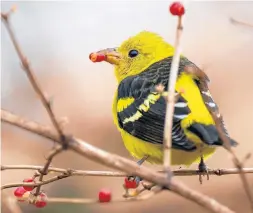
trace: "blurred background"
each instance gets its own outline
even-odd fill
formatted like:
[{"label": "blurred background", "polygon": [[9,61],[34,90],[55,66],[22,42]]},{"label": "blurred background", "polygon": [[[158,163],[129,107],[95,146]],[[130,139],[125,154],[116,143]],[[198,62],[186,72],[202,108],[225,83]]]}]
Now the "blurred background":
[{"label": "blurred background", "polygon": [[[117,86],[113,73],[113,69],[109,64],[103,63],[92,64],[88,57],[91,52],[104,48],[117,46],[124,40],[142,30],[150,30],[158,33],[169,42],[174,43],[176,23],[176,18],[168,14],[168,6],[171,1],[139,1],[94,1],[72,2],[68,1],[40,2],[25,1],[11,2],[1,1],[2,11],[7,11],[14,3],[17,7],[17,12],[10,18],[18,39],[25,53],[28,57],[43,89],[48,95],[53,97],[53,108],[58,117],[68,117],[69,121],[64,130],[107,151],[132,159],[125,149],[119,134],[113,124],[111,112],[111,104],[114,92]],[[252,140],[253,112],[252,58],[253,54],[253,28],[230,24],[230,17],[246,22],[253,23],[253,2],[234,1],[218,2],[186,2],[187,10],[184,21],[183,52],[187,57],[206,71],[211,80],[211,91],[222,112],[231,136],[241,143],[237,149],[238,156],[242,158],[249,152],[253,152]],[[2,108],[9,110],[29,119],[45,124],[51,125],[47,115],[36,96],[20,66],[19,60],[3,24],[1,24],[1,96]],[[164,192],[147,201],[140,202],[100,205],[60,204],[51,204],[43,209],[37,209],[30,205],[20,204],[23,211],[27,213],[76,212],[130,212],[134,213],[141,212],[149,213],[156,212],[164,213],[177,211],[181,213],[192,212],[199,213],[208,211],[172,193]],[[21,164],[42,165],[45,161],[45,156],[52,147],[52,142],[6,124],[2,124],[2,164]],[[197,177],[176,177],[192,188],[198,190],[214,198],[237,212],[249,213],[249,205],[238,175],[219,177],[213,176],[201,186]],[[124,178],[72,177],[42,187],[50,197],[69,197],[96,198],[98,190],[102,187],[110,188],[113,192],[113,198],[121,197],[123,192],[122,186]],[[108,169],[68,151],[56,157],[53,162],[53,166],[65,168],[96,170]],[[224,149],[220,148],[207,163],[210,168],[226,168],[233,167],[229,155]],[[33,175],[33,171],[4,171],[1,176],[2,184],[18,182]],[[248,174],[248,179],[253,189],[253,176]],[[251,158],[245,165],[253,168],[253,162]],[[3,206],[3,213],[10,212]],[[13,188],[5,192],[12,194]],[[191,167],[196,168],[197,164]]]}]

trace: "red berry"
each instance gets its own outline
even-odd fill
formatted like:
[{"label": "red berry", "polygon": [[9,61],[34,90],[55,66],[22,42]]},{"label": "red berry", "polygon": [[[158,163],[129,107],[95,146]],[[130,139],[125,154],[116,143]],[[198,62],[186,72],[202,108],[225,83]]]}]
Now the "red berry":
[{"label": "red berry", "polygon": [[111,198],[111,191],[107,189],[101,189],[99,192],[99,201],[102,202],[110,202]]},{"label": "red berry", "polygon": [[180,16],[184,15],[185,11],[185,9],[183,5],[179,2],[175,2],[171,4],[170,7],[170,11],[172,15],[176,16]]},{"label": "red berry", "polygon": [[[34,183],[34,179],[32,178],[26,178],[28,179],[24,179],[23,182],[26,183]],[[31,191],[35,188],[32,186],[23,186],[23,188],[27,191]]]},{"label": "red berry", "polygon": [[102,54],[92,53],[89,55],[89,59],[93,62],[100,62],[105,60],[106,59],[106,55]]},{"label": "red berry", "polygon": [[22,197],[26,191],[23,187],[19,187],[15,189],[14,194],[16,197]]},{"label": "red berry", "polygon": [[46,206],[47,204],[47,195],[45,193],[41,192],[37,197],[37,198],[34,205],[38,208],[42,208]]},{"label": "red berry", "polygon": [[127,176],[125,179],[125,187],[129,189],[131,188],[134,189],[138,187],[139,183],[139,181],[138,183],[135,179],[133,180],[129,180]]}]

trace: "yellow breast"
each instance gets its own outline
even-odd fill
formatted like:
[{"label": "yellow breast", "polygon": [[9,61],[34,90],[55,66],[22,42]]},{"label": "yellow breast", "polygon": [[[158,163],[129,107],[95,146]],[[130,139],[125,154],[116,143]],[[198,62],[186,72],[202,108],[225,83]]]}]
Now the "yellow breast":
[{"label": "yellow breast", "polygon": [[[121,130],[121,133],[124,144],[126,148],[132,156],[138,160],[142,158],[146,155],[149,155],[147,162],[154,164],[162,164],[163,160],[163,146],[161,145],[149,143],[139,139],[131,135],[123,130]],[[198,143],[197,145],[196,143],[197,149],[197,150],[193,152],[189,152],[173,149],[172,150],[171,157],[171,161],[172,165],[182,165],[189,166],[193,163],[199,163],[200,161],[200,152],[202,149],[202,153],[205,161],[215,150],[215,148],[209,147],[206,145]]]}]

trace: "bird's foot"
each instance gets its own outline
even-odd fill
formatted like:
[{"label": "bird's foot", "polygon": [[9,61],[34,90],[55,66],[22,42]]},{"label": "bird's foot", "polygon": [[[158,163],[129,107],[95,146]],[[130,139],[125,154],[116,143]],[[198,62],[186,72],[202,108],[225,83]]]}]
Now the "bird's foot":
[{"label": "bird's foot", "polygon": [[209,180],[209,175],[208,168],[204,162],[203,156],[201,156],[200,162],[198,166],[199,174],[199,181],[201,185],[203,182],[202,176],[206,176],[205,175],[207,176],[207,180]]},{"label": "bird's foot", "polygon": [[[143,179],[137,176],[127,176],[127,177],[129,181],[134,181],[139,182]],[[142,165],[148,158],[150,156],[146,155],[144,157],[138,161],[137,162],[138,165]]]},{"label": "bird's foot", "polygon": [[[136,196],[137,189],[139,185],[142,180],[142,178],[138,176],[127,176],[125,179],[125,181],[123,185],[124,190],[125,188],[125,194],[124,192],[123,197],[131,197]],[[137,162],[138,165],[142,165],[148,157],[149,156],[145,156]]]},{"label": "bird's foot", "polygon": [[143,158],[138,161],[137,162],[138,165],[141,165],[148,159],[149,155],[145,155]]}]

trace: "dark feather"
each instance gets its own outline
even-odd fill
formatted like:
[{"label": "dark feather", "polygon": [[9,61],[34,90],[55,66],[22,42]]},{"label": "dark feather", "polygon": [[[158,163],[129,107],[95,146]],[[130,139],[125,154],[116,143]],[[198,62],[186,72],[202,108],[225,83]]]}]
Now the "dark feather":
[{"label": "dark feather", "polygon": [[[213,125],[207,125],[193,124],[187,129],[193,132],[201,138],[203,142],[204,142],[209,145],[219,145],[219,146],[223,145],[223,143],[221,139],[215,126]],[[219,115],[219,110],[218,106],[213,99],[210,92],[208,87],[207,82],[201,82],[201,79],[195,79],[196,85],[198,86],[200,91],[202,95],[203,100],[208,107],[211,111],[217,114],[218,113]],[[230,140],[230,142],[231,146],[235,146],[239,144],[235,141],[236,140],[231,139],[226,128],[224,121],[222,117],[220,117],[221,121],[222,128],[224,133]],[[208,78],[207,75],[206,78]]]},{"label": "dark feather", "polygon": [[[134,102],[122,111],[118,113],[118,120],[121,127],[130,134],[138,138],[151,143],[159,144],[163,144],[163,135],[166,104],[164,97],[161,97],[153,103],[149,103],[150,109],[146,112],[139,109],[139,108],[144,102],[150,94],[159,95],[155,90],[156,85],[163,84],[166,91],[168,87],[168,81],[170,70],[170,65],[173,58],[167,58],[152,65],[144,72],[136,76],[131,76],[123,80],[118,87],[118,99],[129,97],[134,98]],[[180,125],[181,120],[180,116],[187,116],[190,112],[186,102],[183,97],[179,97],[176,103],[181,103],[185,105],[184,107],[175,107],[175,112],[173,120],[173,127],[172,131],[173,137],[173,142],[172,144],[173,148],[189,151],[195,150],[196,148],[193,142],[189,141]],[[141,117],[132,122],[125,122],[124,124],[125,119],[129,118],[136,113],[141,113]],[[183,72],[183,64],[186,63],[183,59],[178,73]]]}]

